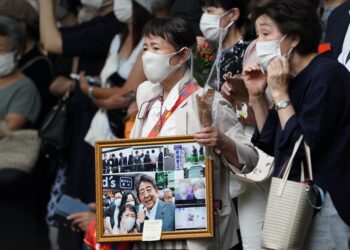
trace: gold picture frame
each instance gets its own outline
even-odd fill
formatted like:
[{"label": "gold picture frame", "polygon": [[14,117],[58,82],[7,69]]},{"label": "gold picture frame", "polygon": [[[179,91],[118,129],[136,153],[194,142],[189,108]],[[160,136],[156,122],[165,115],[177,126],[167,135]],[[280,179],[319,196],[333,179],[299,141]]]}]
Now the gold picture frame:
[{"label": "gold picture frame", "polygon": [[[175,136],[168,137],[124,139],[109,141],[98,141],[95,146],[96,164],[97,227],[96,236],[98,242],[137,241],[142,241],[142,233],[143,221],[150,217],[150,219],[163,219],[161,240],[172,239],[208,238],[214,236],[213,223],[212,169],[212,163],[205,153],[205,149],[195,142],[193,136]],[[121,204],[118,200],[121,194],[123,192],[123,198]],[[170,199],[170,193],[174,198]],[[132,199],[136,199],[133,205]]]}]

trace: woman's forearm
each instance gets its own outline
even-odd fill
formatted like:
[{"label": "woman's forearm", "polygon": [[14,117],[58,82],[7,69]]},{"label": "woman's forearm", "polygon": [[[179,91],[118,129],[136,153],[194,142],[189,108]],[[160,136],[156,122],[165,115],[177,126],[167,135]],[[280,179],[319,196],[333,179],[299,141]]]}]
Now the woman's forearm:
[{"label": "woman's forearm", "polygon": [[75,81],[68,78],[64,76],[59,76],[54,79],[54,80],[50,85],[49,89],[50,93],[56,96],[60,96],[62,95],[69,90],[73,90],[75,86]]},{"label": "woman's forearm", "polygon": [[[278,114],[282,130],[285,126],[288,121],[295,113],[294,107],[293,107],[291,103],[285,108],[281,109],[278,110]],[[284,101],[289,101],[290,103],[290,98],[288,94],[289,93],[284,93],[284,94],[274,97],[274,102],[277,103],[283,100]]]},{"label": "woman's forearm", "polygon": [[250,98],[249,102],[252,107],[253,108],[256,121],[259,132],[261,132],[263,128],[267,118],[268,114],[268,102],[266,97],[264,96],[266,95],[262,95],[256,97]]},{"label": "woman's forearm", "polygon": [[61,54],[62,52],[62,38],[60,33],[56,25],[56,23],[54,15],[54,10],[53,1],[51,0],[41,0],[39,1],[40,9],[39,11],[40,15],[39,21],[40,25],[40,35],[41,43],[42,43],[45,50],[51,53],[57,54]]},{"label": "woman's forearm", "polygon": [[[122,96],[128,93],[128,89],[123,87],[102,88],[98,87],[93,87],[92,96],[97,99],[103,99],[108,98],[114,95],[118,95]],[[88,90],[84,93],[87,94]]]},{"label": "woman's forearm", "polygon": [[223,135],[222,138],[221,142],[219,142],[219,146],[217,147],[220,151],[223,157],[231,164],[239,169],[241,169],[243,165],[243,164],[240,163],[237,151],[236,143],[229,137],[227,135]]}]

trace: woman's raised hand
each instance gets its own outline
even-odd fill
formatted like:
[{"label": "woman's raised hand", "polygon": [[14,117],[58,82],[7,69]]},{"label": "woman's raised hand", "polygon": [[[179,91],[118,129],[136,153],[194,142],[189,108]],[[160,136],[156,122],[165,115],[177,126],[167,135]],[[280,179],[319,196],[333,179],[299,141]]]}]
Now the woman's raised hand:
[{"label": "woman's raised hand", "polygon": [[201,145],[207,147],[213,147],[215,148],[219,146],[222,141],[222,133],[216,128],[211,126],[209,126],[201,128],[198,132],[197,131],[194,135],[195,140]]},{"label": "woman's raised hand", "polygon": [[124,220],[121,220],[120,225],[120,233],[123,234],[127,234],[128,233],[125,225]]},{"label": "woman's raised hand", "polygon": [[285,98],[288,94],[288,90],[289,68],[289,64],[287,59],[283,56],[279,56],[272,60],[269,64],[267,68],[267,79],[268,85],[271,91],[272,97],[275,99],[281,98]]},{"label": "woman's raised hand", "polygon": [[229,101],[232,105],[234,102],[234,97],[233,95],[234,91],[230,84],[226,81],[225,81],[221,88],[221,93],[225,99]]},{"label": "woman's raised hand", "polygon": [[266,74],[263,73],[258,62],[256,61],[244,67],[242,74],[244,79],[245,85],[248,90],[250,98],[254,98],[263,95],[267,86],[267,78]]}]

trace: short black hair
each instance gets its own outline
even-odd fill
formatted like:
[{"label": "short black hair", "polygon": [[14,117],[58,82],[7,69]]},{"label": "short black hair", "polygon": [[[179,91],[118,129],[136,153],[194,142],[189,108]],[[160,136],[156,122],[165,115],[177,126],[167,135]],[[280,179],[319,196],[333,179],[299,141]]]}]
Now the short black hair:
[{"label": "short black hair", "polygon": [[319,43],[322,35],[322,28],[320,20],[318,16],[316,7],[308,1],[302,0],[271,0],[269,1],[264,1],[263,3],[252,6],[251,16],[254,21],[261,15],[266,15],[276,22],[279,31],[283,34],[292,35],[296,35],[300,37],[300,41],[295,49],[299,54],[304,55],[317,52]]},{"label": "short black hair", "polygon": [[196,38],[194,33],[191,27],[188,22],[183,19],[179,17],[173,17],[169,18],[156,18],[148,22],[145,26],[143,32],[144,37],[147,37],[151,35],[161,37],[172,45],[173,45],[177,52],[184,47],[191,48],[196,42]]},{"label": "short black hair", "polygon": [[116,193],[118,193],[123,194],[122,190],[116,189],[118,190],[113,190],[112,193],[114,197]]},{"label": "short black hair", "polygon": [[134,194],[131,192],[125,192],[122,194],[121,205],[122,206],[126,204],[128,195],[131,195],[133,198],[135,202],[135,205],[138,205],[138,201]]},{"label": "short black hair", "polygon": [[154,178],[146,174],[142,174],[144,175],[141,175],[137,183],[136,188],[137,196],[139,199],[139,187],[142,181],[143,182],[147,182],[151,183],[151,184],[155,189],[159,189],[158,188],[155,182]]},{"label": "short black hair", "polygon": [[240,13],[239,17],[235,23],[236,24],[238,28],[242,28],[248,21],[249,23],[247,11],[249,0],[200,0],[202,7],[213,7],[220,8],[220,7],[227,11],[231,10],[231,9],[235,8],[239,9]]},{"label": "short black hair", "polygon": [[[121,220],[123,213],[128,209],[129,209],[135,213],[135,216],[137,216],[137,212],[135,207],[129,204],[125,204],[127,205],[121,206],[118,216],[118,228],[120,228]],[[136,217],[135,218],[136,220]]]},{"label": "short black hair", "polygon": [[[132,19],[133,28],[132,31],[132,47],[134,50],[142,38],[142,31],[146,23],[154,18],[155,17],[151,14],[143,7],[138,3],[136,1],[132,1],[132,14],[133,12]],[[126,25],[124,25],[124,29],[122,33],[122,43],[124,42],[128,34],[128,30]]]}]

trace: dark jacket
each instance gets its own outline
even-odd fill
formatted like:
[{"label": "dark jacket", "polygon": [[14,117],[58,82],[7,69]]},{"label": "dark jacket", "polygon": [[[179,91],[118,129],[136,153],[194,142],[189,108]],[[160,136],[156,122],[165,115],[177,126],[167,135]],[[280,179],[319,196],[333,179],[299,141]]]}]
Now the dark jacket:
[{"label": "dark jacket", "polygon": [[338,57],[339,55],[342,51],[343,42],[350,22],[350,17],[349,13],[350,9],[350,0],[348,0],[333,11],[329,17],[327,24],[327,27],[325,41],[331,44],[331,46],[335,56]]},{"label": "dark jacket", "polygon": [[[315,57],[308,66],[290,81],[288,90],[295,113],[287,122],[283,130],[280,125],[279,118],[276,110],[271,109],[260,135],[257,129],[253,137],[252,142],[267,153],[275,156],[275,171],[273,175],[277,176],[290,156],[295,143],[302,133],[311,150],[314,182],[323,189],[329,192],[336,209],[343,220],[350,226],[350,202],[348,198],[350,194],[350,111],[350,100],[348,96],[350,92],[350,72],[341,64],[337,60],[326,54],[322,54]],[[304,154],[301,150],[298,160],[294,160],[291,172],[291,179],[300,180],[300,162]]]}]

